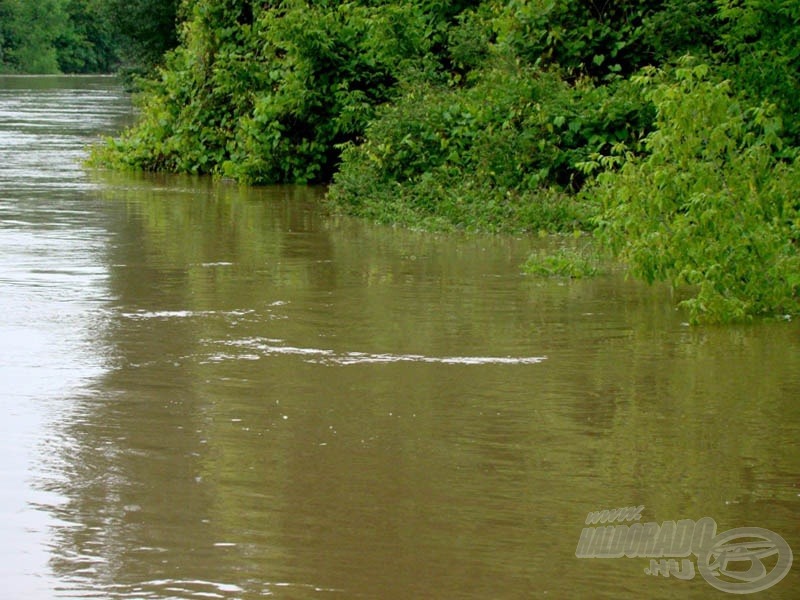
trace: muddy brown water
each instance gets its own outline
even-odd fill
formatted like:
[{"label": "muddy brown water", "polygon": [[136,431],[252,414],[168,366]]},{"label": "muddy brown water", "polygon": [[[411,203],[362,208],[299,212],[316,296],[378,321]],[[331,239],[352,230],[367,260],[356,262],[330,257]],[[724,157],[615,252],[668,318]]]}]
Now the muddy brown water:
[{"label": "muddy brown water", "polygon": [[[649,557],[578,558],[576,552],[589,512],[641,505],[639,524],[714,518],[719,533],[746,526],[771,531],[800,553],[800,327],[795,321],[720,328],[689,328],[668,289],[630,281],[618,270],[588,281],[536,280],[520,273],[529,251],[559,240],[413,232],[325,215],[319,188],[285,187],[246,188],[199,178],[113,174],[84,169],[86,145],[131,121],[130,100],[112,78],[0,77],[0,540],[0,577],[6,598],[61,598],[354,598],[358,599],[687,598],[725,597],[698,570],[720,556],[688,556],[697,573],[689,580],[653,572]],[[743,573],[758,563],[774,574],[788,558],[784,550],[764,559],[735,561],[709,577],[743,586]],[[796,599],[800,582],[796,564],[781,580],[754,597]]]}]

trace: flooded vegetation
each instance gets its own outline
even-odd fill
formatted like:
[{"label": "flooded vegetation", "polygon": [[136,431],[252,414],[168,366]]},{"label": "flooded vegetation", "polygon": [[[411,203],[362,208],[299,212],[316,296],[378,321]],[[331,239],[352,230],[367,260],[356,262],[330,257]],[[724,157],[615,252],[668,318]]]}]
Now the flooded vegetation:
[{"label": "flooded vegetation", "polygon": [[[633,282],[612,266],[593,279],[535,278],[522,272],[529,255],[563,243],[552,239],[414,232],[329,216],[320,210],[321,188],[290,186],[250,188],[204,178],[114,174],[82,168],[87,144],[130,120],[130,104],[113,78],[0,78],[0,380],[2,387],[0,453],[0,575],[11,598],[381,598],[706,598],[715,592],[699,571],[689,580],[652,571],[649,558],[577,558],[589,512],[641,506],[641,523],[713,518],[720,533],[740,527],[759,527],[777,533],[796,553],[799,549],[800,326],[794,321],[693,329],[668,288]],[[768,598],[792,598],[800,583],[796,568],[769,589]],[[595,552],[588,541],[580,556]]]}]

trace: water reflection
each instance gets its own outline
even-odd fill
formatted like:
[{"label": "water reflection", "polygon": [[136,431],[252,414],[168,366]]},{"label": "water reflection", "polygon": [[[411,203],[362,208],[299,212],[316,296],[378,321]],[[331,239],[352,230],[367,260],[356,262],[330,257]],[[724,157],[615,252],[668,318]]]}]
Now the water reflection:
[{"label": "water reflection", "polygon": [[[729,528],[757,521],[793,540],[797,455],[789,443],[797,434],[797,328],[778,325],[701,331],[685,328],[666,290],[635,285],[615,274],[590,282],[536,282],[520,276],[517,268],[534,241],[404,233],[320,216],[317,190],[282,188],[250,190],[205,181],[146,178],[105,180],[104,195],[112,205],[125,207],[106,255],[115,300],[103,343],[113,350],[115,365],[86,400],[88,415],[67,430],[83,453],[77,462],[103,474],[87,486],[84,475],[62,518],[78,513],[84,530],[63,529],[61,572],[75,577],[75,587],[101,585],[124,596],[181,597],[328,596],[378,598],[527,597],[548,591],[553,596],[669,597],[675,589],[643,575],[638,561],[575,563],[575,545],[587,511],[608,506],[645,504],[652,520],[712,515]],[[680,589],[681,597],[706,597],[708,584],[698,580]]]},{"label": "water reflection", "polygon": [[[48,574],[50,507],[58,507],[64,500],[53,482],[67,480],[57,465],[45,460],[66,448],[53,434],[52,421],[70,408],[69,396],[103,372],[105,361],[102,350],[95,347],[94,339],[105,326],[101,307],[107,299],[106,268],[101,260],[107,232],[105,216],[82,192],[92,188],[77,160],[84,155],[83,144],[99,129],[107,131],[128,116],[129,105],[111,80],[95,78],[30,78],[0,77],[0,286],[0,457],[0,538],[5,542],[0,552],[0,577],[6,597],[51,598],[53,582]],[[79,119],[75,119],[78,101],[87,112]]]},{"label": "water reflection", "polygon": [[[706,598],[711,588],[699,577],[689,582],[643,575],[644,559],[580,560],[574,554],[587,511],[643,504],[647,521],[713,516],[722,530],[748,525],[770,528],[800,549],[797,434],[800,421],[800,330],[795,323],[701,330],[686,328],[667,289],[638,285],[616,272],[588,282],[538,281],[520,275],[520,263],[542,240],[418,233],[328,217],[320,208],[320,189],[288,187],[249,189],[203,179],[93,173],[62,218],[52,252],[64,262],[35,279],[41,255],[18,273],[7,263],[0,272],[23,295],[42,285],[44,313],[66,317],[40,321],[47,341],[70,332],[62,346],[41,342],[52,362],[65,367],[46,394],[35,388],[11,397],[16,410],[39,420],[25,426],[38,451],[20,466],[43,495],[34,514],[47,514],[46,538],[35,541],[49,552],[49,570],[28,571],[20,585],[44,575],[58,597],[181,598],[541,598]],[[795,570],[768,597],[790,598],[799,582]],[[52,217],[65,204],[42,199],[37,208]],[[39,413],[23,408],[26,397],[44,405]],[[20,201],[6,213],[27,220]],[[8,223],[4,231],[12,237],[25,227]]]}]

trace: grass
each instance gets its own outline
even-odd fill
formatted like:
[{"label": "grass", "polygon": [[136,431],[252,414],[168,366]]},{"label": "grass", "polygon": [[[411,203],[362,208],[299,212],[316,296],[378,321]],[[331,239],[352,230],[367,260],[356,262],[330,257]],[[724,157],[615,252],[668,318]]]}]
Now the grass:
[{"label": "grass", "polygon": [[524,273],[542,278],[557,277],[576,279],[590,277],[600,274],[599,257],[595,252],[585,249],[580,249],[568,247],[562,247],[555,251],[540,250],[531,254],[523,266]]}]

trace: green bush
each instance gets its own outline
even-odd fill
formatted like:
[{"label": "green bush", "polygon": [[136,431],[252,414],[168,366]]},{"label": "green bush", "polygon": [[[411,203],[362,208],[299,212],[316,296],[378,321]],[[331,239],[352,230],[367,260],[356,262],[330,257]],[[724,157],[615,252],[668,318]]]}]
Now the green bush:
[{"label": "green bush", "polygon": [[[599,236],[642,277],[688,287],[693,296],[683,303],[693,321],[727,321],[798,312],[800,216],[797,195],[800,172],[800,32],[800,4],[790,0],[630,0],[607,2],[553,0],[380,2],[197,0],[185,3],[182,42],[143,96],[140,124],[92,154],[96,163],[128,168],[217,174],[250,183],[333,182],[328,196],[330,208],[384,222],[433,228],[526,232],[599,228]],[[675,66],[688,51],[704,62]]]},{"label": "green bush", "polygon": [[736,88],[746,94],[755,101],[767,100],[775,104],[782,114],[785,128],[783,135],[789,144],[800,145],[800,54],[800,3],[795,0],[727,0],[720,3],[722,63],[721,68],[725,76],[731,79]]},{"label": "green bush", "polygon": [[182,44],[167,57],[159,79],[147,83],[138,97],[140,120],[120,137],[94,149],[91,160],[92,164],[137,170],[200,173],[218,172],[221,164],[228,156],[228,147],[232,143],[239,123],[252,107],[252,90],[264,85],[265,76],[255,58],[259,41],[251,35],[252,27],[240,20],[248,3],[237,0],[210,0],[193,3],[182,28]]},{"label": "green bush", "polygon": [[772,105],[747,106],[732,93],[729,82],[712,79],[708,66],[685,64],[669,76],[652,71],[636,79],[657,109],[656,130],[646,138],[647,156],[627,156],[620,170],[604,172],[591,192],[602,202],[602,213],[598,218],[600,236],[618,256],[629,262],[634,273],[648,281],[662,280],[694,289],[694,296],[683,302],[693,322],[724,322],[745,320],[756,316],[800,313],[800,256],[797,249],[800,238],[800,162],[780,162],[775,156],[780,143],[780,124]]},{"label": "green bush", "polygon": [[506,3],[496,24],[501,41],[512,48],[517,56],[535,66],[558,69],[571,82],[586,76],[597,82],[628,76],[644,66],[663,62],[691,51],[704,51],[715,42],[715,18],[717,9],[715,0],[622,0],[614,2],[596,2],[592,0],[513,0]]},{"label": "green bush", "polygon": [[254,33],[261,45],[260,55],[268,80],[253,93],[253,110],[243,117],[223,169],[226,175],[249,182],[329,181],[339,158],[337,145],[360,135],[374,114],[375,106],[391,98],[398,79],[421,64],[430,46],[427,15],[412,5],[363,6],[352,3],[339,3],[334,8],[301,6],[289,11],[266,11],[257,22]]},{"label": "green bush", "polygon": [[568,195],[582,186],[585,176],[580,166],[595,152],[607,151],[615,144],[627,142],[633,149],[651,117],[637,90],[622,80],[599,88],[588,82],[570,86],[554,73],[520,65],[511,57],[500,54],[470,77],[471,84],[463,87],[420,85],[405,88],[399,100],[385,107],[367,129],[362,144],[347,144],[329,196],[331,201],[348,212],[390,222],[412,222],[417,219],[473,229],[527,231],[568,231],[589,226],[587,207]]},{"label": "green bush", "polygon": [[263,6],[241,0],[200,0],[192,5],[183,29],[181,46],[170,56],[158,82],[151,84],[143,95],[142,120],[132,129],[94,154],[94,163],[139,169],[219,174],[249,183],[310,182],[330,181],[339,161],[339,145],[359,137],[375,114],[375,107],[394,98],[398,81],[430,81],[441,77],[445,57],[431,50],[447,29],[442,19],[456,19],[458,14],[438,3],[308,2],[293,0]]}]

